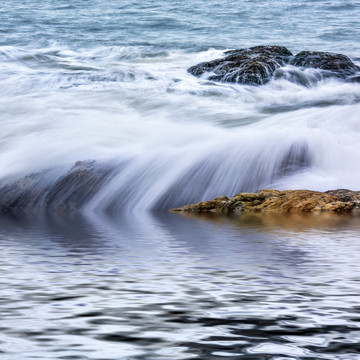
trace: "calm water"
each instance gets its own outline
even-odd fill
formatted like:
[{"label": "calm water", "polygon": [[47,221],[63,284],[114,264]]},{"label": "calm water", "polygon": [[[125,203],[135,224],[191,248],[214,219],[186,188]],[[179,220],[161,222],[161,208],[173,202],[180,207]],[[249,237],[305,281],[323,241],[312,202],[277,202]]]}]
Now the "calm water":
[{"label": "calm water", "polygon": [[39,221],[32,219],[2,219],[0,233],[1,255],[1,323],[0,348],[4,359],[265,359],[358,359],[360,335],[359,283],[360,279],[360,222],[344,218],[253,218],[235,219],[182,217],[174,214],[148,214],[137,216],[127,214],[113,218],[50,218]]},{"label": "calm water", "polygon": [[[214,83],[195,78],[185,71],[194,64],[222,56],[223,50],[266,44],[286,45],[294,54],[304,49],[345,53],[360,65],[360,1],[205,1],[51,0],[4,0],[0,5],[0,186],[29,174],[47,170],[40,186],[52,186],[78,160],[112,163],[117,171],[89,200],[79,214],[58,217],[54,214],[0,219],[0,356],[4,360],[51,359],[141,360],[160,359],[251,359],[255,360],[332,359],[360,359],[359,287],[360,221],[342,217],[243,218],[239,219],[184,217],[166,212],[169,207],[260,188],[328,190],[342,187],[359,190],[360,126],[360,84],[331,79],[312,82],[306,87],[278,78],[261,87]],[[304,73],[311,79],[313,70]]]}]

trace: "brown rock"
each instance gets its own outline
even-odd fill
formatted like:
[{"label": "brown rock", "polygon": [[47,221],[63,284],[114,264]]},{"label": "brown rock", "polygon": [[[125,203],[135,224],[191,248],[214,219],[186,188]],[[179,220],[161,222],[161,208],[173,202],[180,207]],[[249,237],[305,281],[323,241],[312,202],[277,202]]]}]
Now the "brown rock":
[{"label": "brown rock", "polygon": [[221,197],[208,201],[173,209],[170,211],[193,212],[202,213],[206,212],[217,213],[247,213],[251,212],[262,213],[274,212],[279,213],[317,213],[321,212],[344,213],[360,213],[360,192],[345,190],[334,190],[326,192],[321,192],[306,190],[292,190],[280,191],[279,190],[262,190],[257,193],[240,193],[231,198]]}]

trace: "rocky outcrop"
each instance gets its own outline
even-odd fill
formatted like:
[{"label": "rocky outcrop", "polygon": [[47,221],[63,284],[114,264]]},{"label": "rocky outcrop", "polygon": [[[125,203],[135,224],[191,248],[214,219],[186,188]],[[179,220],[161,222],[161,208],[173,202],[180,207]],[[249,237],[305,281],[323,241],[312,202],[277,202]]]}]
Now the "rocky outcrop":
[{"label": "rocky outcrop", "polygon": [[179,208],[173,209],[171,211],[202,213],[220,213],[224,214],[233,213],[318,213],[323,212],[360,214],[360,192],[342,189],[325,192],[321,192],[305,190],[289,190],[285,191],[271,190],[262,190],[257,193],[240,193],[231,198],[225,196],[191,205],[187,205]]},{"label": "rocky outcrop", "polygon": [[10,182],[0,187],[0,213],[9,213],[38,212],[50,210],[60,212],[70,212],[81,208],[91,196],[97,192],[101,186],[109,177],[114,168],[108,164],[99,164],[94,161],[79,161],[64,175],[59,175],[59,169],[49,170],[34,174],[29,175],[15,181]]},{"label": "rocky outcrop", "polygon": [[[313,68],[321,70],[323,76],[336,76],[336,77],[355,81],[359,77],[360,67],[355,64],[345,55],[325,52],[304,51],[294,56],[286,47],[278,46],[256,46],[250,48],[230,51],[226,51],[223,58],[218,59],[208,62],[204,62],[189,68],[188,71],[196,77],[204,76],[207,80],[257,85],[265,84],[273,78],[277,70],[287,65],[292,65],[301,69]],[[279,75],[283,71],[278,71]],[[299,78],[299,75],[293,78]],[[293,77],[287,77],[289,80]]]},{"label": "rocky outcrop", "polygon": [[201,63],[191,67],[187,71],[196,76],[200,76],[205,73],[209,73],[207,79],[216,81],[242,83],[243,84],[263,84],[269,81],[273,75],[275,70],[284,65],[292,54],[289,50],[284,47],[278,46],[258,46],[247,49],[242,49],[225,52],[226,57],[208,62]]},{"label": "rocky outcrop", "polygon": [[324,70],[324,74],[329,76],[334,75],[340,77],[346,78],[355,75],[359,70],[360,72],[360,67],[356,65],[345,55],[326,52],[306,51],[302,51],[293,58],[292,58],[290,62],[292,65],[304,68],[314,68]]}]

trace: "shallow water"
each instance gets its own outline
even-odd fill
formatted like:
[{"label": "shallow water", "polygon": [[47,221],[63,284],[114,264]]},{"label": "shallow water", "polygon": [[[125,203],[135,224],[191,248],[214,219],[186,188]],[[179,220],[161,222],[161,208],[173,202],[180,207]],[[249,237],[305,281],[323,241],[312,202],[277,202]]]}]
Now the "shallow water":
[{"label": "shallow water", "polygon": [[359,359],[360,328],[359,299],[360,266],[357,259],[360,255],[360,221],[351,218],[315,217],[292,217],[202,218],[163,213],[150,213],[139,216],[126,214],[122,216],[88,219],[78,216],[72,218],[22,219],[2,219],[0,233],[1,255],[1,317],[0,348],[4,359],[292,359]]}]

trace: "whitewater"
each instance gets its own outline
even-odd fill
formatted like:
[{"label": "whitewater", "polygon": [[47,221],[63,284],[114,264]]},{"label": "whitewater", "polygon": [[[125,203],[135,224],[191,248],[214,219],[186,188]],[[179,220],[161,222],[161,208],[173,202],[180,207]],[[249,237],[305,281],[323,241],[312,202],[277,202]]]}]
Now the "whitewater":
[{"label": "whitewater", "polygon": [[[278,29],[259,37],[234,39],[235,21],[239,16],[247,21],[249,30],[276,24],[276,17],[287,10],[289,19],[293,11],[309,15],[307,6],[322,8],[325,14],[336,11],[344,16],[342,24],[357,7],[356,3],[345,5],[333,0],[326,6],[313,1],[286,6],[279,2],[271,12],[273,17],[263,18],[261,6],[243,2],[242,15],[229,14],[229,26],[224,29],[220,21],[233,3],[224,4],[214,18],[214,26],[196,28],[194,24],[204,9],[200,3],[194,6],[173,4],[118,5],[114,2],[95,2],[93,8],[83,7],[81,1],[55,6],[50,1],[41,6],[26,6],[26,1],[16,28],[5,16],[15,10],[9,5],[2,6],[3,36],[0,46],[0,170],[1,183],[6,184],[30,174],[52,169],[52,178],[43,179],[48,183],[64,176],[77,161],[95,160],[99,163],[111,163],[115,170],[111,180],[105,182],[85,207],[90,210],[123,209],[166,209],[223,195],[231,196],[241,191],[256,191],[262,188],[327,190],[338,188],[358,189],[360,173],[358,169],[359,143],[360,84],[332,78],[318,80],[315,70],[307,69],[302,74],[306,86],[279,77],[262,86],[217,83],[195,78],[186,71],[190,66],[223,56],[224,50],[263,44],[287,45],[293,52],[303,50],[342,51],[359,65],[359,44],[347,46],[348,32],[344,31],[341,42],[331,36],[325,41],[326,27],[318,37],[307,32],[300,45],[294,37],[276,36]],[[126,16],[134,22],[128,22],[126,46],[123,20]],[[99,13],[103,16],[103,23],[91,23]],[[122,24],[118,29],[110,31],[116,21]],[[192,24],[183,16],[192,13]],[[304,17],[308,25],[313,19]]]},{"label": "whitewater", "polygon": [[291,1],[227,0],[146,0],[141,2],[132,0],[2,0],[0,4],[0,355],[3,360],[57,359],[98,360],[319,360],[358,360],[360,351],[359,292],[360,270],[360,219],[340,214],[208,216],[182,216],[167,209],[220,196],[268,188],[324,190],[344,188],[360,191],[360,85],[358,76],[349,81],[323,76],[319,70],[294,68],[290,64],[274,73],[274,78],[263,86],[222,83],[195,77],[187,71],[189,67],[224,56],[224,51],[262,45],[283,45],[295,55],[302,50],[342,53],[360,66],[360,5],[358,0],[295,0]]}]

